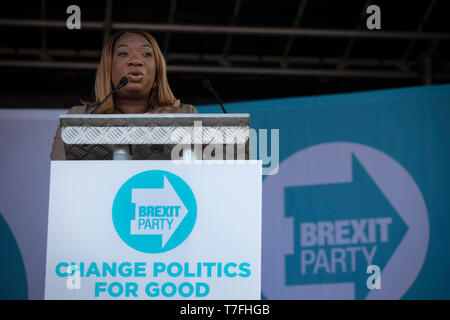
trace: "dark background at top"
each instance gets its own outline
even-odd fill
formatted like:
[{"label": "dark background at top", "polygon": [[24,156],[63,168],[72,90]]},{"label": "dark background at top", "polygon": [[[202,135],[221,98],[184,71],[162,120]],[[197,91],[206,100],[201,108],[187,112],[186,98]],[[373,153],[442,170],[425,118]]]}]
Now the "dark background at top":
[{"label": "dark background at top", "polygon": [[[194,72],[169,69],[168,75],[172,90],[182,101],[196,105],[215,103],[213,96],[202,87],[202,79],[209,78],[225,103],[249,100],[348,92],[450,82],[449,43],[450,26],[446,4],[447,0],[421,1],[306,0],[242,0],[237,15],[232,16],[237,0],[174,0],[131,1],[113,0],[111,14],[112,22],[124,22],[154,24],[225,26],[269,28],[293,28],[331,30],[359,30],[367,32],[365,8],[370,4],[380,5],[382,30],[370,32],[406,31],[443,34],[445,39],[376,39],[341,37],[303,37],[275,36],[170,32],[146,30],[154,35],[167,58],[167,66],[211,67],[224,68],[224,72]],[[103,43],[104,30],[83,29],[83,21],[104,22],[106,1],[48,1],[17,1],[2,5],[0,20],[37,20],[66,21],[66,7],[75,3],[81,7],[82,30],[69,30],[64,28],[28,27],[0,24],[2,39],[0,46],[0,108],[66,108],[80,104],[79,99],[89,99],[92,94],[96,69],[60,67],[41,67],[40,62],[83,62],[98,63],[100,57],[78,55],[81,51],[99,52]],[[367,71],[412,72],[415,76],[370,76],[366,75],[344,76],[340,71]],[[295,59],[284,65],[278,60],[269,58],[282,57],[289,42],[288,57]],[[52,50],[71,49],[76,53],[70,56],[53,55]],[[309,70],[307,75],[283,75],[283,70]],[[293,23],[303,1],[304,10],[297,26]],[[11,61],[30,61],[37,64],[32,66],[19,66]],[[224,56],[222,63],[204,57],[209,55]],[[248,74],[244,68],[257,68],[263,74]],[[330,75],[314,75],[313,70],[332,71]],[[313,62],[295,61],[300,57],[310,58]],[[182,58],[179,54],[190,54],[191,59]],[[232,57],[252,57],[248,61]],[[358,63],[339,64],[351,60]],[[432,75],[426,80],[426,71]],[[240,70],[232,74],[228,70]],[[397,61],[397,66],[388,61]],[[36,53],[25,53],[29,49]]]}]

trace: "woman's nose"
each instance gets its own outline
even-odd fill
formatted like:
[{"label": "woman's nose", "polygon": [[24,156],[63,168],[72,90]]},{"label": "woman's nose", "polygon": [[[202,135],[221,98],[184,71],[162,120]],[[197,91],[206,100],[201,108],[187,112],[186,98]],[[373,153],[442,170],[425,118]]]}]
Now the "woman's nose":
[{"label": "woman's nose", "polygon": [[141,59],[140,60],[138,55],[131,55],[129,60],[128,63],[130,65],[142,65],[143,63]]},{"label": "woman's nose", "polygon": [[128,64],[130,65],[139,66],[143,64],[142,61],[137,58],[133,58],[129,60]]}]

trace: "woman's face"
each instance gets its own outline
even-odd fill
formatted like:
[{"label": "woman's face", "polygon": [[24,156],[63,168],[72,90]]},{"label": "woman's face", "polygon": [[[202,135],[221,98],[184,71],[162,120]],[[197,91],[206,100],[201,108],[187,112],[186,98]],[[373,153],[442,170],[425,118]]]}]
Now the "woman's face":
[{"label": "woman's face", "polygon": [[154,53],[152,46],[146,38],[138,34],[132,33],[125,33],[116,41],[113,53],[111,72],[113,86],[116,87],[122,77],[126,76],[128,79],[128,84],[115,93],[119,96],[128,97],[132,96],[136,98],[147,96],[154,85],[156,72],[156,67]]}]

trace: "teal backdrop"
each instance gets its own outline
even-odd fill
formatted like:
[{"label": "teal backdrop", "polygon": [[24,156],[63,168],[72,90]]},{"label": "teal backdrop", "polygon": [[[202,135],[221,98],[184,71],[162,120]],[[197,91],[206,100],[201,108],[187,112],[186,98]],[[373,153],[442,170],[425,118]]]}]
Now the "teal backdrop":
[{"label": "teal backdrop", "polygon": [[19,300],[28,299],[26,272],[20,251],[15,238],[4,218],[0,212],[0,262],[1,260],[0,269],[0,283],[1,287],[0,294],[0,300],[8,299]]},{"label": "teal backdrop", "polygon": [[[273,167],[279,164],[277,174],[263,176],[262,273],[262,297],[268,299],[450,299],[450,140],[450,84],[354,93],[255,101],[224,104],[230,113],[250,113],[252,129],[268,129],[268,138],[277,137],[275,129],[279,130],[279,159],[269,152]],[[0,114],[0,148],[9,151],[0,157],[0,249],[1,260],[0,299],[43,299],[48,208],[49,154],[59,116],[68,110],[15,110],[1,109]],[[221,113],[219,105],[198,106],[199,113]],[[369,265],[379,266],[380,274],[367,272]],[[258,132],[257,139],[264,142],[264,134]],[[274,153],[278,149],[269,143],[268,149]]]},{"label": "teal backdrop", "polygon": [[[263,273],[262,296],[269,299],[327,298],[360,299],[450,299],[450,84],[364,92],[306,97],[277,99],[224,104],[229,113],[250,113],[252,129],[279,129],[279,170],[277,174],[263,176]],[[367,285],[369,263],[380,266],[381,289],[369,289]],[[221,113],[218,105],[198,106],[199,113]]]}]

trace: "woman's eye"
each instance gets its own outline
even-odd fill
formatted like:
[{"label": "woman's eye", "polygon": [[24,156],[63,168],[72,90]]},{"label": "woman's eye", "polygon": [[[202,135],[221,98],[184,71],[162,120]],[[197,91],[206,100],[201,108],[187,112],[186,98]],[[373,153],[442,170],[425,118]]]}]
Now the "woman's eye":
[{"label": "woman's eye", "polygon": [[152,55],[152,53],[148,52],[144,52],[142,55],[146,57],[151,57]]},{"label": "woman's eye", "polygon": [[125,52],[120,52],[119,51],[118,56],[125,56],[129,53]]}]

